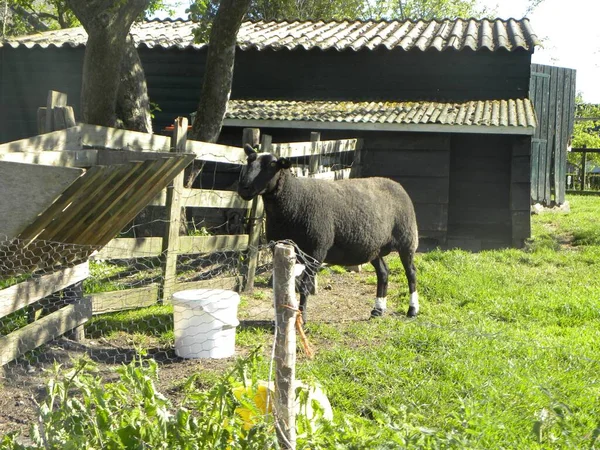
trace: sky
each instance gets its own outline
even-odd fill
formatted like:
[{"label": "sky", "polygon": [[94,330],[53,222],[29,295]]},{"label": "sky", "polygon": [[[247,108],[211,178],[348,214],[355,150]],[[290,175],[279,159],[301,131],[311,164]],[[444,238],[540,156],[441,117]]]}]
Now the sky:
[{"label": "sky", "polygon": [[[543,48],[536,48],[532,58],[533,63],[553,65],[577,70],[577,91],[583,95],[584,102],[600,104],[600,28],[597,17],[600,10],[600,2],[596,0],[544,0],[533,12],[528,15],[532,28],[543,42]],[[528,0],[478,0],[479,5],[486,6],[491,9],[496,9],[497,17],[504,18],[522,18],[527,10]],[[185,10],[189,4],[189,0],[173,0],[165,2],[176,5],[176,13],[173,17],[186,17]]]}]

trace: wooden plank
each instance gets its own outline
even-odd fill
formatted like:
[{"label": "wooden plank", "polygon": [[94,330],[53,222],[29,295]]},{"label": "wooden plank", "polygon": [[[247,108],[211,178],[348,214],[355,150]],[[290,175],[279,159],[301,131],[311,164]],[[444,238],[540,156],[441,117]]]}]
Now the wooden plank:
[{"label": "wooden plank", "polygon": [[322,179],[327,180],[333,180],[350,179],[351,168],[346,168],[348,169],[344,169],[332,171],[316,173],[308,176],[310,178]]},{"label": "wooden plank", "polygon": [[261,197],[257,197],[252,203],[252,207],[249,213],[248,218],[249,223],[247,249],[248,247],[248,264],[246,268],[246,278],[244,288],[245,293],[253,290],[256,270],[258,263],[258,250],[263,223],[263,219],[265,214],[264,207],[264,203]]},{"label": "wooden plank", "polygon": [[546,160],[546,178],[544,192],[544,198],[545,204],[550,205],[554,191],[554,184],[551,176],[551,172],[553,168],[552,163],[553,163],[552,158],[556,156],[556,111],[557,94],[559,87],[557,83],[558,68],[553,66],[549,68],[550,70],[550,80],[551,80],[549,88],[550,94],[548,108],[548,134]]},{"label": "wooden plank", "polygon": [[118,221],[108,222],[106,227],[99,231],[101,233],[98,244],[103,245],[113,239],[117,233],[139,213],[148,203],[155,196],[179,173],[183,171],[192,161],[193,155],[178,154],[177,158],[171,157],[168,162],[162,163],[153,175],[141,180],[141,185],[137,184],[131,187],[129,193],[125,198],[120,207],[113,211],[113,217],[119,217]]},{"label": "wooden plank", "polygon": [[53,203],[62,193],[66,189],[84,174],[84,170],[75,168],[43,166],[35,164],[26,164],[11,162],[0,162],[0,192],[2,192],[2,200],[0,204],[0,234],[8,238],[16,237]]},{"label": "wooden plank", "polygon": [[0,153],[0,161],[14,162],[52,166],[86,168],[96,165],[98,160],[98,150],[74,150],[72,151],[55,151],[33,152],[22,152]]},{"label": "wooden plank", "polygon": [[88,195],[87,187],[92,185],[98,180],[102,179],[104,172],[100,167],[92,167],[79,179],[62,192],[62,193],[43,213],[40,217],[32,223],[20,233],[19,238],[25,240],[33,239],[41,233],[47,225],[51,223],[55,218],[58,215],[73,202],[78,202],[82,198]]},{"label": "wooden plank", "polygon": [[329,154],[333,153],[354,151],[357,145],[358,139],[342,139],[344,140],[322,141],[317,145],[313,147],[313,142],[283,143],[272,144],[272,152],[282,157],[294,158],[320,154]]},{"label": "wooden plank", "polygon": [[54,293],[83,280],[89,276],[89,264],[86,262],[76,266],[59,270],[53,273],[34,278],[28,280],[9,287],[0,291],[0,318],[16,311]]},{"label": "wooden plank", "polygon": [[313,175],[319,172],[320,167],[321,163],[321,150],[323,146],[318,144],[320,144],[320,136],[321,136],[319,132],[311,132],[310,139],[311,146],[310,149],[310,154],[308,167],[309,175]]},{"label": "wooden plank", "polygon": [[46,108],[47,113],[46,116],[45,130],[48,131],[60,130],[62,128],[56,125],[55,117],[53,109],[56,107],[67,106],[67,94],[61,92],[50,90],[48,93]]},{"label": "wooden plank", "polygon": [[236,192],[230,191],[197,189],[183,189],[182,194],[182,206],[189,207],[218,208],[227,208],[246,209],[250,207],[250,202],[243,200]]},{"label": "wooden plank", "polygon": [[556,122],[555,128],[556,132],[555,137],[554,178],[553,183],[554,201],[560,204],[564,203],[564,197],[566,166],[566,146],[567,136],[564,135],[565,132],[563,123],[565,119],[563,107],[565,99],[565,89],[569,89],[565,84],[565,70],[561,68],[557,68],[557,90],[555,110]]},{"label": "wooden plank", "polygon": [[197,141],[188,140],[186,144],[185,151],[189,153],[194,153],[197,160],[235,164],[243,164],[246,160],[246,156],[242,148],[221,145]]},{"label": "wooden plank", "polygon": [[178,254],[189,254],[208,253],[228,251],[242,251],[247,249],[249,245],[249,235],[215,235],[213,236],[180,236]]},{"label": "wooden plank", "polygon": [[217,278],[190,282],[176,283],[176,291],[195,289],[224,289],[228,290],[239,291],[239,289],[242,284],[243,280],[241,276],[233,276],[229,277]]},{"label": "wooden plank", "polygon": [[171,147],[171,138],[166,136],[98,126],[97,125],[81,124],[81,142],[83,146],[95,148],[101,148],[121,150],[151,151],[156,152],[169,152]]},{"label": "wooden plank", "polygon": [[137,151],[102,149],[87,151],[96,151],[98,154],[98,165],[107,165],[124,164],[130,162],[139,162],[149,160],[159,160],[169,158],[173,155],[171,152],[159,152]]},{"label": "wooden plank", "polygon": [[112,240],[96,254],[90,259],[95,260],[128,259],[139,258],[160,256],[162,249],[162,237],[147,237],[145,238],[117,238]]},{"label": "wooden plank", "polygon": [[[181,192],[184,186],[184,174],[182,170],[166,188],[166,201],[167,221],[165,225],[165,232],[162,240],[163,270],[163,276],[161,288],[159,296],[162,300],[170,299],[174,291],[176,281],[177,261],[180,234],[182,205],[181,204]],[[173,152],[178,153],[184,153],[186,145],[188,120],[184,117],[177,117],[174,125],[174,129],[172,141],[174,145]]]},{"label": "wooden plank", "polygon": [[50,341],[87,322],[92,317],[92,305],[90,297],[86,297],[30,324],[6,336],[0,337],[0,365],[4,365],[27,352],[33,350]]},{"label": "wooden plank", "polygon": [[[56,214],[54,220],[48,224],[40,235],[41,239],[53,240],[60,242],[74,242],[82,236],[86,227],[93,225],[95,214],[98,208],[102,208],[103,202],[107,196],[113,195],[128,179],[132,167],[127,165],[119,165],[117,166],[99,166],[99,170],[103,173],[100,179],[91,184],[82,178],[81,183],[86,186],[82,189],[84,195],[77,195],[78,201],[72,201],[67,209]],[[143,171],[142,163],[134,163],[135,170]]]},{"label": "wooden plank", "polygon": [[159,286],[156,284],[147,286],[126,290],[92,294],[90,296],[92,303],[92,314],[95,315],[118,311],[150,306],[157,304],[159,291]]},{"label": "wooden plank", "polygon": [[531,198],[536,202],[540,201],[539,190],[539,171],[540,149],[541,143],[537,140],[532,140],[531,157],[531,175],[530,173],[531,181]]},{"label": "wooden plank", "polygon": [[81,137],[82,126],[78,126],[66,129],[43,134],[28,138],[10,142],[0,145],[0,153],[15,152],[37,152],[49,150],[78,150],[82,149],[82,135]]},{"label": "wooden plank", "polygon": [[451,138],[449,134],[409,133],[393,133],[391,134],[384,134],[378,135],[376,139],[370,139],[368,143],[368,149],[371,150],[435,150],[441,151],[450,149],[451,143]]}]

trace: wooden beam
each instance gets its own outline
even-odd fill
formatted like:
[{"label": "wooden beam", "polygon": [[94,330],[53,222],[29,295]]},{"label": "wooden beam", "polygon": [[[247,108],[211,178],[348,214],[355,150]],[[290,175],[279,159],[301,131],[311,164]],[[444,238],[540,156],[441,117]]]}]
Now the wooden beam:
[{"label": "wooden beam", "polygon": [[[219,190],[191,189],[183,188],[181,194],[181,202],[183,207],[221,208],[227,208],[246,209],[250,207],[250,202],[243,200],[236,192]],[[166,202],[166,193],[164,190],[151,201],[149,205],[156,206],[165,206]]]},{"label": "wooden beam", "polygon": [[98,160],[98,150],[75,150],[71,151],[20,152],[0,153],[0,161],[14,162],[52,166],[86,168],[96,165]]},{"label": "wooden beam", "polygon": [[46,108],[46,116],[45,131],[53,131],[58,130],[63,128],[56,126],[55,117],[53,109],[56,107],[62,107],[67,106],[67,94],[61,92],[50,90],[48,93]]},{"label": "wooden beam", "polygon": [[210,253],[226,251],[242,251],[247,249],[249,245],[249,239],[248,235],[218,235],[214,236],[204,236],[200,237],[192,236],[180,236],[178,254],[193,254]]},{"label": "wooden beam", "polygon": [[89,264],[86,262],[76,266],[60,270],[50,274],[30,279],[7,288],[0,291],[0,319],[5,316],[34,303],[48,296],[69,286],[84,280],[89,276]]},{"label": "wooden beam", "polygon": [[92,302],[92,314],[95,315],[118,311],[150,306],[157,304],[159,292],[159,287],[156,283],[145,287],[116,291],[92,294],[90,297]]},{"label": "wooden beam", "polygon": [[[177,261],[178,251],[180,247],[179,241],[182,222],[181,211],[182,213],[181,195],[184,185],[184,173],[182,170],[166,188],[166,203],[167,219],[164,236],[162,241],[163,269],[163,275],[161,287],[160,298],[163,302],[170,301],[175,286],[177,273]],[[188,120],[184,117],[177,117],[174,125],[174,129],[172,141],[173,145],[173,152],[177,153],[181,153],[185,152],[187,137]]]},{"label": "wooden beam", "polygon": [[188,140],[186,144],[185,151],[196,155],[196,159],[204,161],[237,164],[241,164],[245,162],[246,158],[245,154],[242,148],[221,145],[197,141]]},{"label": "wooden beam", "polygon": [[87,297],[75,303],[71,304],[16,331],[6,336],[0,337],[0,366],[6,364],[27,352],[33,350],[50,341],[87,322],[92,317],[92,303],[90,298]]},{"label": "wooden beam", "polygon": [[62,150],[78,150],[82,149],[82,126],[76,126],[65,130],[61,130],[35,136],[30,138],[18,140],[0,145],[0,153],[15,152],[38,152],[60,148]]},{"label": "wooden beam", "polygon": [[94,125],[84,124],[81,127],[81,141],[83,146],[121,150],[149,151],[156,152],[169,152],[171,145],[171,138],[166,136],[98,126]]},{"label": "wooden beam", "polygon": [[137,258],[152,257],[160,255],[162,250],[162,237],[149,237],[147,238],[117,238],[112,240],[91,258],[94,260],[129,259]]}]

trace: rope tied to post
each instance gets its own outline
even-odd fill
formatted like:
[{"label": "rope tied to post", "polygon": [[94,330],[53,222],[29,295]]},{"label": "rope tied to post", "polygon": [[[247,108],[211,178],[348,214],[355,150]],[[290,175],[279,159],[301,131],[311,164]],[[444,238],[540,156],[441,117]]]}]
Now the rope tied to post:
[{"label": "rope tied to post", "polygon": [[315,354],[315,353],[310,344],[303,327],[304,324],[301,311],[297,308],[290,305],[284,305],[284,307],[294,312],[296,316],[295,323],[296,329],[301,341],[304,352],[309,359],[313,359]]}]

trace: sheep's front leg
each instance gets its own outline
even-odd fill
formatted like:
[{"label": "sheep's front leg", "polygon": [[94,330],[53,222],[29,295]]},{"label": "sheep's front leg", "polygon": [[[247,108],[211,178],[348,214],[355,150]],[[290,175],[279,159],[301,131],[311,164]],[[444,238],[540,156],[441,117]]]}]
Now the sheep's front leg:
[{"label": "sheep's front leg", "polygon": [[312,291],[314,293],[315,277],[319,267],[312,267],[307,265],[300,277],[299,284],[300,300],[299,307],[302,314],[303,322],[307,324],[307,303],[308,297]]},{"label": "sheep's front leg", "polygon": [[379,317],[383,315],[387,307],[386,303],[387,301],[388,273],[389,271],[387,265],[382,257],[379,257],[370,262],[375,269],[377,280],[377,295],[374,307],[371,313],[371,317]]}]

